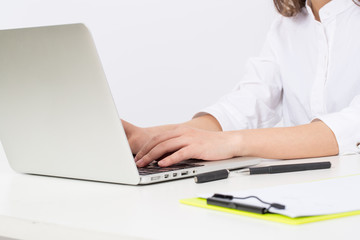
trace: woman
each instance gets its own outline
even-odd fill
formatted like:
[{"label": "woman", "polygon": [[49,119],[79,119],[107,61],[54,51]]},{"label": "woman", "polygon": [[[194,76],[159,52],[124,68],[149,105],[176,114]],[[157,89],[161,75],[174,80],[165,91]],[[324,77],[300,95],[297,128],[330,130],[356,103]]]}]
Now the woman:
[{"label": "woman", "polygon": [[[140,128],[123,121],[124,126],[132,151],[137,154],[135,160],[138,167],[143,167],[155,160],[161,158],[158,164],[163,167],[168,166],[189,158],[216,160],[240,156],[254,156],[266,158],[287,159],[326,156],[349,153],[360,153],[360,36],[360,3],[350,0],[274,0],[275,6],[281,15],[274,22],[270,30],[263,50],[260,57],[251,60],[248,65],[246,74],[235,90],[224,97],[216,104],[205,109],[199,113],[190,121],[181,124],[161,126],[149,128]],[[273,128],[282,119],[285,127]]]}]

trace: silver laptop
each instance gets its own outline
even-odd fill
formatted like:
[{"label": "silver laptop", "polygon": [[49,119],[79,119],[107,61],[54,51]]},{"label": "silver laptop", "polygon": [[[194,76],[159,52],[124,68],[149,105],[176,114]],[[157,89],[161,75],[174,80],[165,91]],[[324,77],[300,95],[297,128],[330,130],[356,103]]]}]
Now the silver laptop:
[{"label": "silver laptop", "polygon": [[0,30],[0,139],[11,167],[17,172],[107,182],[136,185],[152,183],[189,177],[201,173],[222,169],[236,169],[256,164],[261,160],[256,158],[238,158],[220,161],[209,162],[197,160],[189,160],[168,168],[161,168],[154,164],[142,169],[137,168],[116,108],[100,61],[92,38],[87,28],[82,24],[64,25],[6,30]]}]

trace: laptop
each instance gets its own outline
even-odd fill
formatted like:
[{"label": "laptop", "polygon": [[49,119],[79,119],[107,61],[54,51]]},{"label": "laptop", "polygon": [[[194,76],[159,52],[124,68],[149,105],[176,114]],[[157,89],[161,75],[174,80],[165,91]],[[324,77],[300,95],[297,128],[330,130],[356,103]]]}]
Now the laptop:
[{"label": "laptop", "polygon": [[259,163],[260,159],[242,157],[218,161],[188,160],[167,168],[161,168],[154,163],[145,168],[137,168],[99,58],[89,30],[82,24],[63,25],[4,30],[0,30],[0,139],[10,165],[16,172],[31,174],[134,185],[167,181],[189,177],[202,173],[223,169],[238,169]]}]

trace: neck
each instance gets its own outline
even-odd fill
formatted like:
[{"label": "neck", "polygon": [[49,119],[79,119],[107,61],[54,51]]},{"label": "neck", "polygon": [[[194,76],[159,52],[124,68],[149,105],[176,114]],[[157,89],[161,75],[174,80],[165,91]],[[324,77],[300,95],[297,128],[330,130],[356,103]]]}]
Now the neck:
[{"label": "neck", "polygon": [[320,21],[319,10],[325,5],[332,0],[311,0],[311,8],[315,17],[316,20],[319,21]]}]

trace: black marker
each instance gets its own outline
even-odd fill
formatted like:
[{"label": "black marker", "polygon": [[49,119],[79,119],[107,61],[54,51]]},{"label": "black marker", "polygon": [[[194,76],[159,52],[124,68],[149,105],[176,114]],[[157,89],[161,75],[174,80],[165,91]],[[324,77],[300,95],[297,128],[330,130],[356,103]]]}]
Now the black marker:
[{"label": "black marker", "polygon": [[230,171],[226,169],[222,169],[224,170],[220,170],[206,173],[196,175],[194,178],[195,182],[198,183],[203,183],[218,180],[224,179],[228,178]]}]

